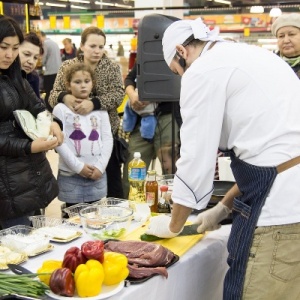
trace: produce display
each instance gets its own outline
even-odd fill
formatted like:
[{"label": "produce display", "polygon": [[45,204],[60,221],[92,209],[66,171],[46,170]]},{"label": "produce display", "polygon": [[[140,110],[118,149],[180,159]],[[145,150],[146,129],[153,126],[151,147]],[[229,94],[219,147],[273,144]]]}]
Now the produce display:
[{"label": "produce display", "polygon": [[[54,260],[48,260],[44,261],[41,267],[37,270],[38,276],[40,281],[44,282],[45,284],[49,286],[50,280],[51,275],[53,271],[57,269],[62,267],[62,261]],[[42,275],[43,274],[45,275]]]},{"label": "produce display", "polygon": [[[71,297],[75,300],[83,298],[94,299],[104,299],[118,293],[124,286],[125,279],[132,283],[140,283],[157,274],[167,278],[168,276],[167,268],[178,260],[178,256],[163,246],[147,242],[134,241],[102,240],[90,240],[67,248],[62,255],[61,260],[50,259],[41,261],[34,274],[27,274],[27,270],[21,267],[16,268],[9,264],[19,264],[33,256],[43,253],[54,247],[49,243],[54,236],[66,241],[72,240],[77,229],[58,225],[36,228],[25,226],[16,226],[4,231],[0,235],[1,242],[0,249],[0,269],[5,270],[9,268],[18,275],[0,274],[0,296],[16,294],[41,299],[46,295],[59,300],[65,297]],[[11,248],[22,247],[23,253],[14,252]],[[8,243],[11,247],[6,247],[3,243]],[[24,249],[28,251],[28,257]]]},{"label": "produce display", "polygon": [[14,275],[8,274],[4,274],[0,273],[0,297],[9,294],[19,294],[25,296],[37,298],[41,296],[45,295],[45,292],[50,288],[41,281],[33,279],[38,275],[36,274]]},{"label": "produce display", "polygon": [[[129,273],[127,257],[123,254],[104,251],[104,241],[88,241],[82,244],[81,247],[70,247],[65,253],[62,263],[55,261],[45,261],[38,271],[51,273],[49,282],[47,282],[48,277],[44,277],[45,274],[39,276],[43,281],[45,283],[49,284],[50,290],[57,295],[69,297],[77,296],[82,297],[92,297],[101,294],[101,292],[103,285],[109,286],[119,284],[125,279],[126,279]],[[57,263],[57,269],[55,267]]]}]

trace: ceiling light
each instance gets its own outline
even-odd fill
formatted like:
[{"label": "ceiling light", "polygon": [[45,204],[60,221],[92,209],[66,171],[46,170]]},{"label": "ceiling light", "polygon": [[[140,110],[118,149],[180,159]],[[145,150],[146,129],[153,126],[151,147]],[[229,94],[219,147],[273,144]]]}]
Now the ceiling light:
[{"label": "ceiling light", "polygon": [[82,0],[69,0],[69,2],[78,3],[90,4],[90,1]]},{"label": "ceiling light", "polygon": [[232,6],[231,5],[231,1],[223,0],[214,0],[214,2],[225,4]]},{"label": "ceiling light", "polygon": [[112,6],[117,7],[128,8],[132,8],[132,6],[130,5],[125,5],[114,3],[109,3],[100,1],[96,1],[95,4],[97,5]]},{"label": "ceiling light", "polygon": [[132,6],[130,5],[124,5],[115,3],[116,8],[117,7],[128,8],[132,8]]},{"label": "ceiling light", "polygon": [[282,13],[282,12],[280,8],[279,7],[275,7],[271,9],[269,14],[271,18],[272,17],[278,17],[283,14]]},{"label": "ceiling light", "polygon": [[115,4],[111,3],[97,1],[94,3],[97,5],[111,6],[115,6]]},{"label": "ceiling light", "polygon": [[65,4],[51,3],[47,2],[46,5],[47,6],[62,7],[66,8],[66,5]]},{"label": "ceiling light", "polygon": [[262,6],[251,6],[250,11],[250,13],[263,13],[264,11],[264,7]]},{"label": "ceiling light", "polygon": [[74,9],[88,10],[87,9],[87,7],[80,6],[74,5],[69,6]]}]

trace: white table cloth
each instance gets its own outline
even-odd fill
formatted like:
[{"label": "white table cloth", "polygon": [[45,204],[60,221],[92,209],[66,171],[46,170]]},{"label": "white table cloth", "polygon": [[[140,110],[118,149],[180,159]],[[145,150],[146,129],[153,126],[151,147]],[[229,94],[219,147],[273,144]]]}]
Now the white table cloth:
[{"label": "white table cloth", "polygon": [[[226,224],[218,230],[210,232],[192,248],[181,257],[180,260],[168,269],[169,276],[167,280],[161,276],[155,276],[143,283],[139,284],[132,284],[128,287],[126,287],[119,293],[109,298],[109,300],[133,300],[131,299],[145,300],[222,300],[223,282],[224,277],[228,268],[226,261],[228,253],[226,247],[231,226]],[[41,266],[43,261],[50,259],[62,260],[65,251],[72,246],[79,246],[85,241],[90,239],[84,233],[83,237],[66,244],[55,243],[52,251],[29,259],[23,266],[34,272]]]}]

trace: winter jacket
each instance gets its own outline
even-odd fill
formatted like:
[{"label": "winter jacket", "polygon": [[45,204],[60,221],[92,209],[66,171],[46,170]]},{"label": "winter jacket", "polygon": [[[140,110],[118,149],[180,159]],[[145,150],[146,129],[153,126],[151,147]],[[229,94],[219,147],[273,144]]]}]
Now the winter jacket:
[{"label": "winter jacket", "polygon": [[41,208],[45,208],[58,194],[58,186],[48,161],[44,152],[35,154],[31,153],[31,141],[17,124],[14,120],[13,111],[19,109],[25,109],[29,111],[36,117],[38,113],[44,111],[45,107],[42,101],[38,99],[28,82],[24,79],[27,94],[21,96],[28,97],[28,105],[23,105],[19,95],[10,80],[6,75],[0,75],[0,219],[4,220],[19,217]]}]

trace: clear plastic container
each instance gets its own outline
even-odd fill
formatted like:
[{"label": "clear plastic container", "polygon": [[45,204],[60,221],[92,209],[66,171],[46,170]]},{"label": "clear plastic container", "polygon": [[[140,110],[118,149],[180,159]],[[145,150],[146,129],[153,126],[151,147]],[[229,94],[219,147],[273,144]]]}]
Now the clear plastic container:
[{"label": "clear plastic container", "polygon": [[79,211],[84,208],[90,205],[86,203],[79,203],[74,205],[73,205],[63,209],[65,213],[66,212],[67,213],[69,218],[72,218],[78,216],[79,218]]},{"label": "clear plastic container", "polygon": [[129,208],[116,205],[93,205],[88,207],[81,210],[79,214],[80,214],[81,223],[86,233],[90,235],[91,238],[96,239],[104,240],[113,238],[117,239],[124,235],[130,226],[133,215],[133,210]]},{"label": "clear plastic container", "polygon": [[2,245],[7,247],[16,252],[24,253],[29,256],[32,256],[47,249],[49,245],[49,239],[48,237],[38,233],[35,228],[23,225],[17,225],[0,231],[0,240]]},{"label": "clear plastic container", "polygon": [[33,216],[29,217],[30,221],[32,222],[32,226],[35,228],[48,227],[52,227],[59,226],[66,223],[65,219],[60,218],[48,217],[44,215],[35,215],[37,216]]}]

